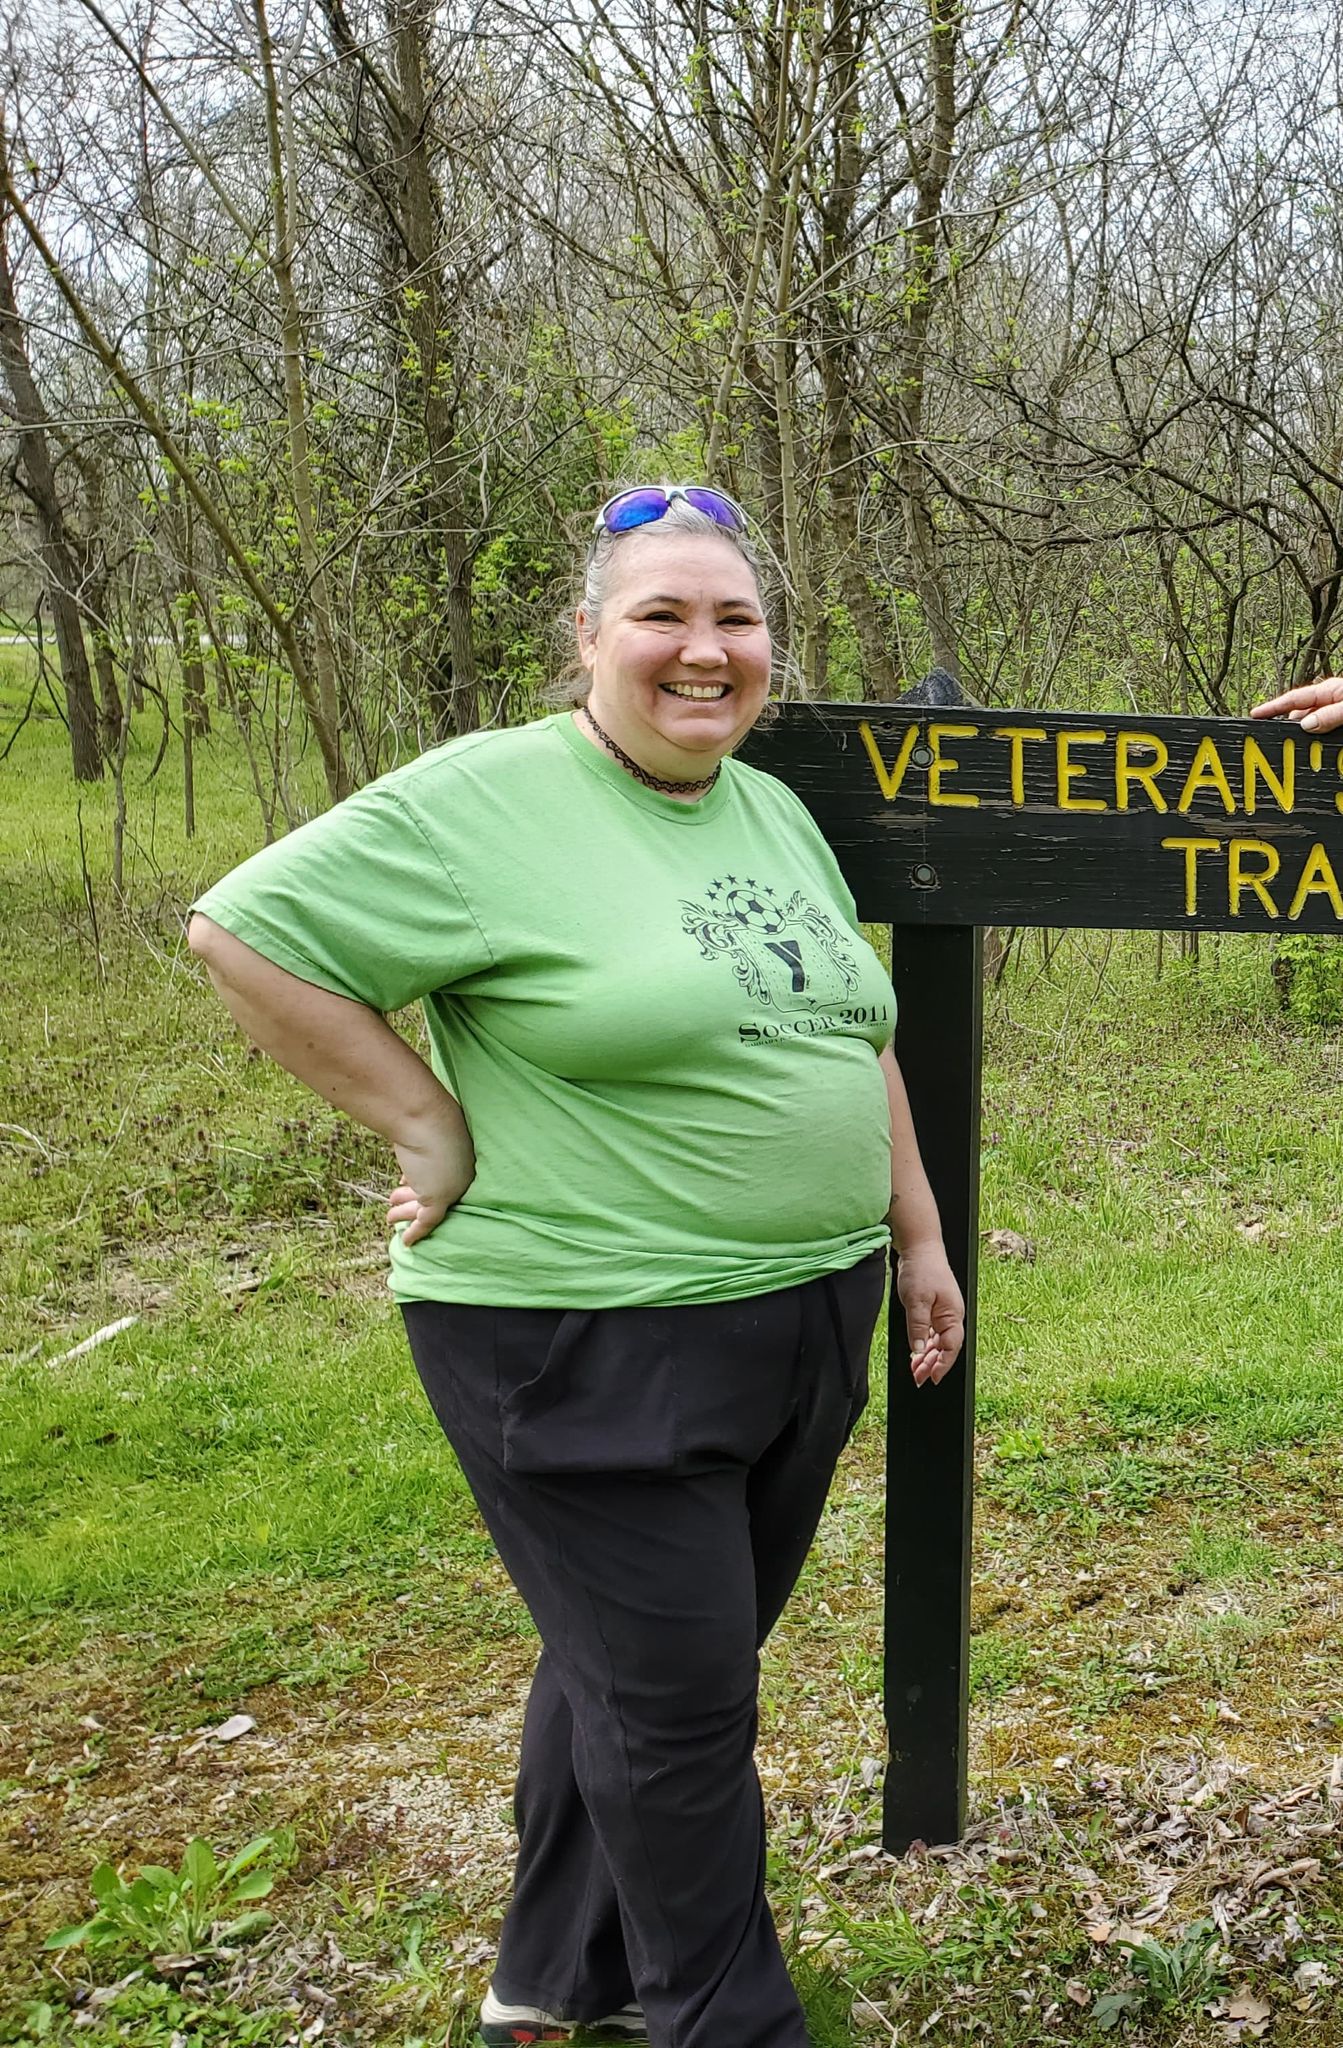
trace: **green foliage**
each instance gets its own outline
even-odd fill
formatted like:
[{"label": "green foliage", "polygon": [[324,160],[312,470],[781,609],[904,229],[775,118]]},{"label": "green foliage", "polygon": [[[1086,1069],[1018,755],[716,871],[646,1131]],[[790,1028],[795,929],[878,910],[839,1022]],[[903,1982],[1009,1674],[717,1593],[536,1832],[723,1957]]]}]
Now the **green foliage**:
[{"label": "green foliage", "polygon": [[789,1958],[789,1968],[806,2016],[808,2041],[816,2048],[850,2048],[853,2041],[852,2015],[854,2002],[853,1988],[840,1971],[826,1967],[805,1949]]},{"label": "green foliage", "polygon": [[1022,1464],[1035,1465],[1043,1462],[1049,1457],[1049,1447],[1042,1433],[1037,1430],[1008,1429],[1003,1432],[996,1445],[994,1454],[998,1462],[1005,1465]]},{"label": "green foliage", "polygon": [[1216,1927],[1211,1920],[1201,1919],[1190,1924],[1177,1939],[1167,1945],[1154,1936],[1140,1942],[1122,1941],[1118,1945],[1127,1952],[1133,1983],[1105,1991],[1097,1997],[1092,2008],[1092,2019],[1099,2032],[1110,2032],[1126,2021],[1151,2016],[1179,2022],[1225,1992],[1224,1957]]},{"label": "green foliage", "polygon": [[845,1949],[840,1974],[858,1990],[879,1985],[930,1994],[940,1985],[979,1984],[1003,1955],[1020,1958],[1021,1904],[990,1894],[977,1886],[963,1886],[956,1891],[952,1913],[926,1932],[894,1894],[894,1885],[887,1910],[879,1919],[862,1920],[839,1907],[832,1916],[832,1927]]},{"label": "green foliage", "polygon": [[10,2020],[0,2019],[0,2044],[47,2042],[54,2048],[101,2048],[101,2044],[134,2042],[136,2048],[279,2048],[295,2039],[293,2015],[290,2011],[245,2011],[227,1997],[211,1996],[199,1982],[187,1993],[171,1983],[135,1970],[100,1993],[97,2007],[83,2005],[73,2012],[46,1999],[29,2000]]},{"label": "green foliage", "polygon": [[1222,1972],[1222,1953],[1217,1928],[1211,1920],[1200,1919],[1190,1924],[1176,1940],[1168,1945],[1151,1936],[1138,1944],[1128,1941],[1120,1944],[1128,1953],[1130,1967],[1140,1986],[1145,2004],[1157,2013],[1187,2013],[1221,1994],[1226,1988]]},{"label": "green foliage", "polygon": [[54,1931],[42,1945],[51,1952],[83,1945],[91,1950],[129,1953],[141,1958],[201,1956],[247,1937],[271,1924],[271,1915],[253,1903],[270,1895],[277,1875],[273,1859],[277,1839],[268,1833],[255,1838],[222,1867],[207,1841],[196,1836],[187,1844],[179,1871],[148,1863],[129,1881],[109,1862],[96,1866],[89,1884],[98,1910],[89,1920]]},{"label": "green foliage", "polygon": [[860,651],[848,608],[837,600],[828,607],[829,636],[826,652],[826,695],[841,701],[861,701],[866,694]]},{"label": "green foliage", "polygon": [[936,1976],[946,1958],[930,1944],[904,1907],[893,1900],[889,1914],[877,1920],[859,1920],[839,1909],[834,1916],[834,1924],[848,1951],[843,1972],[858,1989],[874,1983],[924,1984]]},{"label": "green foliage", "polygon": [[1277,940],[1273,973],[1287,1014],[1310,1029],[1319,1031],[1334,1030],[1343,1024],[1343,946],[1333,937],[1296,933]]},{"label": "green foliage", "polygon": [[1143,2003],[1142,1994],[1134,1988],[1123,1988],[1103,1993],[1097,1997],[1092,2009],[1093,2022],[1099,2032],[1109,2032],[1127,2018],[1135,2015],[1141,2010]]},{"label": "green foliage", "polygon": [[1199,1515],[1190,1524],[1184,1562],[1190,1576],[1208,1583],[1271,1578],[1275,1565],[1275,1553],[1270,1545],[1247,1536],[1242,1528],[1227,1526],[1211,1526]]},{"label": "green foliage", "polygon": [[[1330,1105],[1340,1057],[1283,1022],[1276,1005],[1266,944],[1233,937],[1203,947],[1200,960],[1166,961],[1158,977],[1151,937],[1075,933],[1049,952],[1032,933],[987,1004],[982,1226],[1018,1230],[1038,1247],[1035,1262],[985,1258],[979,1267],[985,1362],[978,1407],[984,1427],[1044,1436],[1051,1458],[994,1458],[984,1482],[997,1497],[1076,1517],[1093,1509],[1131,1515],[1188,1489],[1190,1477],[1168,1461],[1167,1442],[1178,1429],[1205,1428],[1224,1447],[1335,1435],[1343,1401],[1343,1359],[1333,1337],[1339,1313],[1337,1263],[1323,1254],[1321,1192],[1343,1182],[1343,1127]],[[1056,1443],[1060,1418],[1084,1412],[1092,1421],[1085,1442]],[[1212,1468],[1198,1473],[1199,1489],[1218,1483]]]},{"label": "green foliage", "polygon": [[997,1698],[1025,1680],[1030,1669],[1031,1659],[1029,1647],[1025,1642],[990,1632],[972,1635],[970,1647],[970,1689],[972,1698]]}]

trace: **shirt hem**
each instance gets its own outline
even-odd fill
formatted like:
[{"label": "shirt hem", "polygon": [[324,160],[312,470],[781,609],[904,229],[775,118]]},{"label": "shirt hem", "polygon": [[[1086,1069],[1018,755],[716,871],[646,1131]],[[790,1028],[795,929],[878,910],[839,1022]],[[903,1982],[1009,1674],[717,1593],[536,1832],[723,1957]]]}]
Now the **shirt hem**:
[{"label": "shirt hem", "polygon": [[670,1288],[651,1277],[627,1286],[540,1285],[522,1292],[480,1275],[433,1274],[413,1282],[391,1270],[388,1289],[397,1305],[426,1301],[475,1306],[576,1310],[634,1307],[679,1307],[748,1299],[788,1289],[831,1274],[848,1271],[890,1244],[885,1226],[864,1235],[862,1240],[812,1262],[796,1261],[773,1273],[726,1275],[718,1282]]}]

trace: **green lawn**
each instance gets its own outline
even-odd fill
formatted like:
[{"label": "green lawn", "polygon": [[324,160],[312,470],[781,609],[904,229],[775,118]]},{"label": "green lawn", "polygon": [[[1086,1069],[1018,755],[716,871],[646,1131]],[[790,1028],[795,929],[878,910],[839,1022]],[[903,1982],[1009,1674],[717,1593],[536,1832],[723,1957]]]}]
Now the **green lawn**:
[{"label": "green lawn", "polygon": [[[183,949],[182,915],[195,892],[260,840],[247,763],[222,733],[197,749],[197,839],[185,840],[176,744],[156,777],[157,713],[141,719],[128,761],[125,899],[110,887],[114,789],[70,790],[59,721],[40,701],[0,769],[5,1035],[0,1083],[0,1544],[0,1886],[0,2040],[280,2044],[324,2016],[323,2040],[407,2048],[463,2026],[506,1885],[509,1761],[531,1641],[417,1387],[379,1274],[381,1152],[244,1047]],[[1225,939],[1155,975],[1153,941],[1079,934],[1046,965],[1033,937],[987,1004],[983,1227],[1024,1235],[1034,1257],[983,1260],[971,1840],[954,1857],[892,1864],[874,1855],[880,1749],[880,1398],[860,1431],[793,1610],[767,1651],[761,1771],[771,1815],[775,1901],[791,1929],[817,2040],[989,2040],[1010,2048],[1056,2039],[1231,2040],[1238,1993],[1272,2007],[1273,2041],[1337,2043],[1323,1975],[1343,1979],[1343,1879],[1328,1774],[1343,1737],[1337,1682],[1343,1551],[1343,1290],[1336,1250],[1343,1214],[1340,1042],[1284,1026],[1260,945]],[[229,1852],[271,1830],[276,1921],[255,1946],[184,1972],[135,1975],[136,1950],[42,1958],[43,1935],[83,1912],[97,1859],[176,1864],[193,1832]],[[0,747],[28,696],[20,653],[1,649]],[[258,1727],[227,1748],[200,1734],[241,1711]],[[127,1328],[75,1359],[73,1345],[125,1317]],[[317,802],[314,764],[300,764],[293,800]],[[1277,1860],[1290,1877],[1247,1890]],[[1221,1899],[1215,1939],[1196,1931]]]}]

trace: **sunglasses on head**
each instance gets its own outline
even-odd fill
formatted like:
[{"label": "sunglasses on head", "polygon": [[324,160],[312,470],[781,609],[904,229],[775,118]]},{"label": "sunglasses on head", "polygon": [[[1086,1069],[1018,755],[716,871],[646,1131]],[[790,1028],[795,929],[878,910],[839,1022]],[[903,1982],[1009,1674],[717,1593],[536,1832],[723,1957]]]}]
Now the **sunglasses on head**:
[{"label": "sunglasses on head", "polygon": [[673,500],[681,499],[727,530],[740,533],[746,530],[746,515],[733,499],[715,488],[693,485],[656,485],[636,487],[620,492],[606,502],[595,516],[592,532],[619,534],[659,520],[665,516]]}]

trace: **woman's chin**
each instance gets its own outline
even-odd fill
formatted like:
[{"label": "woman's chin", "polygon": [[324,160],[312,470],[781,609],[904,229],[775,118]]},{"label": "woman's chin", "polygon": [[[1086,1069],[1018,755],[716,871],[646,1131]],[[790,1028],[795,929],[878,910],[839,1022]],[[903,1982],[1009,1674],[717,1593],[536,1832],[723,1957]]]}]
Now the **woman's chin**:
[{"label": "woman's chin", "polygon": [[699,704],[676,704],[674,710],[660,710],[654,728],[664,741],[685,751],[696,754],[711,753],[720,755],[733,744],[740,722],[740,710],[730,699],[717,702],[703,702]]}]

